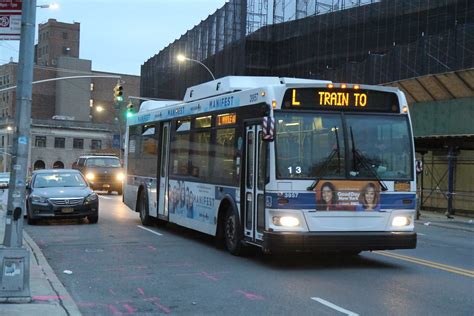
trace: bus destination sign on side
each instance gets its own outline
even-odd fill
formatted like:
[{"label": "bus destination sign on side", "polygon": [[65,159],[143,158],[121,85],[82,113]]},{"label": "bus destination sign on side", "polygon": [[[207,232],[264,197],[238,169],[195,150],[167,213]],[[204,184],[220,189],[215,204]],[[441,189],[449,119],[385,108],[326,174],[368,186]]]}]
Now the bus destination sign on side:
[{"label": "bus destination sign on side", "polygon": [[396,94],[391,92],[376,91],[372,90],[327,88],[293,88],[286,91],[283,101],[283,108],[290,109],[303,109],[307,110],[311,109],[324,110],[349,111],[358,111],[395,112],[399,112],[399,102]]},{"label": "bus destination sign on side", "polygon": [[236,113],[228,113],[226,114],[222,114],[217,116],[217,126],[229,125],[236,124],[237,120],[237,118]]}]

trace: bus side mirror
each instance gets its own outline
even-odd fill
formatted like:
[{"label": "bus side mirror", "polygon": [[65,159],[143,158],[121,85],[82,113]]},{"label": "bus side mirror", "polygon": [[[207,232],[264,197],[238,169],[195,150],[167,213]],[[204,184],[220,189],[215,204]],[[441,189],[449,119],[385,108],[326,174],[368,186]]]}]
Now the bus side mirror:
[{"label": "bus side mirror", "polygon": [[274,117],[270,116],[265,116],[262,121],[263,141],[266,141],[270,142],[274,140],[275,125],[274,124]]}]

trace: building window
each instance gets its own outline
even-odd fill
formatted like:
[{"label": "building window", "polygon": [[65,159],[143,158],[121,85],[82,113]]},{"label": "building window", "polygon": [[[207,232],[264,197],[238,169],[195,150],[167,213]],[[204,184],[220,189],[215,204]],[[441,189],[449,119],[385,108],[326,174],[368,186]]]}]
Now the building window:
[{"label": "building window", "polygon": [[55,161],[57,162],[54,162],[53,167],[53,169],[64,169],[64,165],[63,162],[59,161]]},{"label": "building window", "polygon": [[73,141],[73,148],[76,149],[83,149],[84,141],[83,139],[74,138]]},{"label": "building window", "polygon": [[46,147],[46,136],[36,136],[35,139],[35,147]]},{"label": "building window", "polygon": [[68,33],[67,32],[63,32],[62,35],[63,39],[68,39]]},{"label": "building window", "polygon": [[91,149],[101,149],[101,140],[91,140]]},{"label": "building window", "polygon": [[45,169],[45,165],[44,161],[40,160],[37,160],[34,164],[34,165],[33,169],[36,170],[41,169]]},{"label": "building window", "polygon": [[65,148],[65,138],[60,137],[56,137],[55,140],[55,146],[53,147],[58,148]]},{"label": "building window", "polygon": [[91,83],[90,86],[90,91],[94,91],[94,83]]},{"label": "building window", "polygon": [[90,99],[89,102],[89,106],[92,108],[94,104],[94,100],[92,99]]}]

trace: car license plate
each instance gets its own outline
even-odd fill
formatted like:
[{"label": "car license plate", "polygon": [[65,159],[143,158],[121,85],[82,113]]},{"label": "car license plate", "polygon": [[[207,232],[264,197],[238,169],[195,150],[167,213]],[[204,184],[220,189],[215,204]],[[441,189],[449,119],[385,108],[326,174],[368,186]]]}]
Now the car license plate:
[{"label": "car license plate", "polygon": [[74,210],[74,208],[62,208],[62,213],[72,213]]}]

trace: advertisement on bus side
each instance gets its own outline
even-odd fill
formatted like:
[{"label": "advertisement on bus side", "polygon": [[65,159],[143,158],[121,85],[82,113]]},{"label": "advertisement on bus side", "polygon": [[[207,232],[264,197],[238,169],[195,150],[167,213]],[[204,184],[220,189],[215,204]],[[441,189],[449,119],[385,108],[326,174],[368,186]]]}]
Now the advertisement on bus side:
[{"label": "advertisement on bus side", "polygon": [[173,214],[211,224],[216,224],[215,197],[215,186],[179,180],[169,180],[169,210],[171,214]]}]

